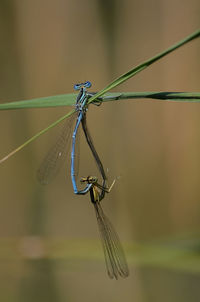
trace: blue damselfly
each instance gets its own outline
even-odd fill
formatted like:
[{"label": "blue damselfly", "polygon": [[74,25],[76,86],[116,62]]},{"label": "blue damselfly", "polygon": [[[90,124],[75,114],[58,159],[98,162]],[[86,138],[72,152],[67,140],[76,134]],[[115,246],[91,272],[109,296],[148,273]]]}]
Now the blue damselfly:
[{"label": "blue damselfly", "polygon": [[[43,184],[48,184],[51,180],[56,175],[64,161],[66,157],[66,155],[70,148],[70,143],[72,138],[71,157],[71,176],[73,188],[75,194],[86,194],[90,189],[90,185],[87,183],[85,188],[81,190],[78,190],[76,178],[77,174],[76,163],[78,160],[76,152],[76,146],[77,134],[81,124],[88,144],[90,148],[102,178],[102,186],[106,186],[106,175],[102,164],[97,152],[95,148],[90,134],[87,125],[86,118],[86,114],[88,107],[87,103],[89,99],[93,94],[87,92],[87,88],[91,88],[91,84],[88,80],[87,82],[74,85],[74,89],[79,91],[76,102],[75,108],[75,112],[65,123],[62,130],[61,134],[58,138],[56,142],[53,146],[49,151],[43,161],[37,173],[38,180]],[[102,198],[106,192],[103,191],[102,190]]]}]

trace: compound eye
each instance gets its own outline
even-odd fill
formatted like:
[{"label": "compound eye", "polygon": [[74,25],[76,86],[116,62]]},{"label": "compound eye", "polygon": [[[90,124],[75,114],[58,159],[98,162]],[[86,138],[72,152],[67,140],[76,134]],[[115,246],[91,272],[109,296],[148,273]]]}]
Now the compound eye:
[{"label": "compound eye", "polygon": [[93,176],[92,178],[91,176],[91,181],[92,183],[96,183],[98,181],[97,177]]},{"label": "compound eye", "polygon": [[74,86],[74,90],[80,90],[80,87],[81,89],[82,84],[75,84]]},{"label": "compound eye", "polygon": [[93,182],[93,177],[92,176],[88,176],[88,182],[91,183]]},{"label": "compound eye", "polygon": [[84,87],[89,88],[92,86],[91,82],[90,81],[86,81],[83,85]]}]

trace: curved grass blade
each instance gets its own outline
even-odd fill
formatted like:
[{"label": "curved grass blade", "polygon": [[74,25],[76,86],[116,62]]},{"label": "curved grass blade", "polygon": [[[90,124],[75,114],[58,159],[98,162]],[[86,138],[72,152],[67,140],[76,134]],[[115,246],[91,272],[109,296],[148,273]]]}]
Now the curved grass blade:
[{"label": "curved grass blade", "polygon": [[100,235],[103,247],[106,265],[108,274],[110,278],[113,278],[118,279],[119,275],[120,276],[124,278],[129,276],[129,271],[124,252],[122,246],[121,246],[119,238],[107,216],[105,215],[99,202],[95,202],[94,205],[96,216],[97,218]]}]

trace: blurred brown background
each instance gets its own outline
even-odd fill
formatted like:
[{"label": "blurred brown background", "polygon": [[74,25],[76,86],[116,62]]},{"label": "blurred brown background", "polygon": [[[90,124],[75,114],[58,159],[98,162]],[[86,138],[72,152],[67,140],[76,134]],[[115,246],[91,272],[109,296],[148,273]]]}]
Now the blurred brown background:
[{"label": "blurred brown background", "polygon": [[[59,133],[59,125],[0,166],[1,199],[0,204],[0,301],[7,301],[127,301],[150,302],[163,301],[200,301],[200,276],[183,270],[141,265],[136,265],[134,243],[173,241],[177,239],[192,240],[194,234],[199,234],[200,221],[200,188],[199,184],[200,168],[200,104],[137,100],[133,101],[107,102],[100,107],[90,106],[88,122],[97,149],[108,172],[110,183],[115,177],[120,176],[112,191],[103,202],[103,206],[120,236],[126,252],[131,274],[127,280],[112,281],[107,277],[94,212],[89,202],[89,196],[74,196],[70,177],[66,178],[67,164],[51,185],[42,187],[37,183],[35,175],[43,157]],[[199,27],[200,5],[198,0],[185,1],[175,0],[140,1],[84,0],[34,1],[0,0],[0,102],[4,102],[73,92],[74,83],[89,80],[93,83],[92,91],[98,91],[118,76],[193,32]],[[116,91],[199,91],[200,66],[199,61],[200,40],[195,40],[162,60],[119,87]],[[69,108],[0,111],[1,157],[67,112]],[[81,152],[84,162],[82,170],[87,174],[96,174],[90,166],[91,157],[87,147],[83,142]]]}]

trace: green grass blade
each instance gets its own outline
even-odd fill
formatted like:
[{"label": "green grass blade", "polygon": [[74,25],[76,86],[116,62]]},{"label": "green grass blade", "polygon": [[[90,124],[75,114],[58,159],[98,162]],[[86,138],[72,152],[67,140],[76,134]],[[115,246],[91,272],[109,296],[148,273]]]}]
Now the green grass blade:
[{"label": "green grass blade", "polygon": [[200,102],[200,93],[198,92],[164,92],[160,91],[162,92],[140,92],[112,93],[107,93],[103,98],[102,96],[102,101],[106,102],[109,101],[114,101],[132,99],[150,99],[166,101],[171,101],[190,102]]},{"label": "green grass blade", "polygon": [[[116,92],[114,93],[107,93],[103,96],[99,98],[102,102],[121,100],[132,99],[137,99],[146,98],[164,100],[169,100],[185,102],[199,102],[200,98],[200,93],[196,92],[125,92],[127,93],[121,92]],[[60,95],[34,99],[30,100],[14,102],[10,103],[0,104],[0,110],[22,109],[35,108],[57,107],[62,106],[73,106],[75,103],[77,94],[63,94],[65,95]]]},{"label": "green grass blade", "polygon": [[20,109],[29,108],[43,108],[48,107],[67,106],[72,106],[75,104],[76,100],[77,94],[73,93],[74,94],[65,94],[53,96],[44,97],[40,98],[36,98],[28,100],[24,100],[20,101],[6,103],[0,104],[0,110]]},{"label": "green grass blade", "polygon": [[115,80],[108,85],[106,87],[90,98],[89,103],[93,102],[94,100],[103,95],[110,90],[121,84],[129,79],[149,66],[163,57],[177,49],[187,43],[195,39],[200,36],[200,29],[199,29],[192,34],[167,49],[141,64],[132,69]]}]

